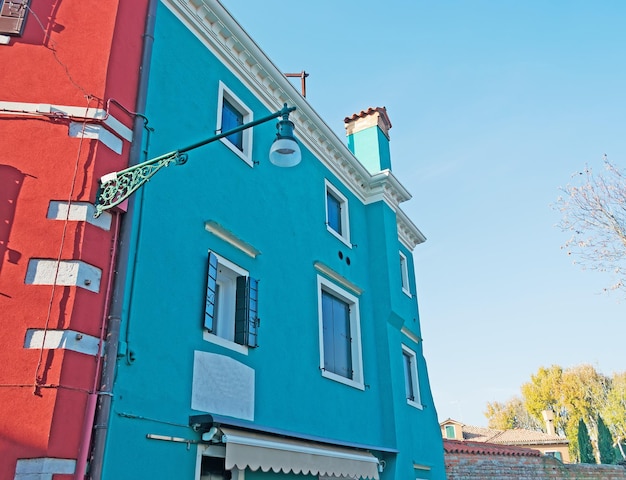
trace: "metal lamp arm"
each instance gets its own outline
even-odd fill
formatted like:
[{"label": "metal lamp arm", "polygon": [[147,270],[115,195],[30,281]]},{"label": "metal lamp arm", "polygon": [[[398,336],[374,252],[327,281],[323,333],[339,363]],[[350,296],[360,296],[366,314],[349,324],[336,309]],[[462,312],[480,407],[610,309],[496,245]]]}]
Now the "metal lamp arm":
[{"label": "metal lamp arm", "polygon": [[147,182],[161,169],[173,164],[181,165],[187,162],[187,152],[247,129],[267,122],[278,117],[288,118],[289,113],[294,111],[297,107],[289,107],[285,104],[281,110],[257,120],[244,124],[201,141],[132,166],[118,172],[113,172],[102,177],[95,204],[95,212],[94,217],[99,217],[101,213],[120,204]]}]

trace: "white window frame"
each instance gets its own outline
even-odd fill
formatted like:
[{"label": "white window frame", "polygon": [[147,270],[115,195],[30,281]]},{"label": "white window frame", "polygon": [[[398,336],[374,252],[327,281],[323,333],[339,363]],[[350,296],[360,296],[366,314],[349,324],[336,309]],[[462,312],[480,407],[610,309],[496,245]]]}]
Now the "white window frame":
[{"label": "white window frame", "polygon": [[[243,116],[243,124],[253,121],[253,112],[220,80],[218,90],[218,104],[217,117],[216,132],[222,133],[222,114],[224,98]],[[252,168],[254,164],[252,157],[253,135],[253,127],[242,131],[242,143],[243,151],[238,148],[225,136],[219,140]]]},{"label": "white window frame", "polygon": [[[402,344],[402,353],[407,355],[409,358],[409,363],[412,385],[414,396],[413,400],[407,398],[407,404],[419,409],[423,409],[423,405],[421,403],[421,393],[419,387],[419,381],[417,365],[417,357],[415,352],[404,344]],[[404,379],[403,384],[405,388],[405,396],[406,394],[406,379],[403,371],[403,377]],[[402,368],[404,369],[404,356],[402,359],[403,364]]]},{"label": "white window frame", "polygon": [[[327,230],[351,249],[352,245],[350,241],[350,227],[349,206],[347,197],[343,194],[327,180],[325,178],[325,183],[324,200]],[[329,193],[339,201],[341,206],[341,213],[340,218],[342,234],[341,234],[333,229],[329,224],[328,211],[328,195]]]},{"label": "white window frame", "polygon": [[[212,250],[211,251],[218,259],[218,279],[217,283],[220,287],[219,296],[217,303],[218,307],[217,312],[217,332],[214,333],[203,330],[203,337],[204,340],[238,352],[247,355],[248,353],[248,346],[239,344],[234,341],[235,323],[235,310],[236,278],[235,284],[225,285],[224,281],[219,280],[220,276],[219,274],[220,268],[228,270],[235,275],[248,277],[250,273]],[[229,333],[225,337],[222,333],[224,326],[227,324]],[[229,301],[224,301],[227,296]],[[229,331],[232,330],[232,337]]]},{"label": "white window frame", "polygon": [[[456,439],[456,427],[453,425],[444,425],[444,431],[446,440],[447,439]],[[449,436],[448,431],[449,428],[452,429],[452,436]]]},{"label": "white window frame", "polygon": [[407,296],[412,297],[410,289],[410,285],[408,264],[408,260],[406,256],[401,251],[399,252],[400,262],[401,276],[402,286],[402,290]]},{"label": "white window frame", "polygon": [[[318,308],[320,363],[320,370],[323,377],[336,381],[361,390],[365,390],[363,371],[359,304],[359,299],[347,291],[317,274]],[[324,366],[324,346],[323,327],[322,294],[323,290],[324,291],[336,297],[350,305],[350,331],[352,340],[351,345],[352,364],[353,378],[351,379],[326,370]]]}]

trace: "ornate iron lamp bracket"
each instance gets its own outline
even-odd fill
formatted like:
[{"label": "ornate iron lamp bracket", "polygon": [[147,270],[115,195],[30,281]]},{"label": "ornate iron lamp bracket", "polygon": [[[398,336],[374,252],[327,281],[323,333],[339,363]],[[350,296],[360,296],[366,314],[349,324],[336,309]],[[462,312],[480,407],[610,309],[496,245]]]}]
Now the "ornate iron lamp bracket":
[{"label": "ornate iron lamp bracket", "polygon": [[282,117],[282,123],[289,123],[288,118],[290,113],[294,111],[297,107],[289,107],[285,103],[281,110],[262,118],[239,126],[183,148],[146,161],[117,172],[113,172],[104,176],[100,180],[100,185],[95,204],[95,217],[99,217],[102,212],[120,204],[147,182],[161,169],[173,164],[181,165],[187,162],[187,152],[233,134],[261,124],[278,117]]},{"label": "ornate iron lamp bracket", "polygon": [[118,205],[124,201],[133,193],[147,182],[161,169],[169,166],[173,164],[178,165],[182,165],[186,163],[188,158],[187,154],[174,151],[149,160],[120,171],[111,173],[102,177],[100,187],[98,191],[94,217],[99,217],[102,212]]}]

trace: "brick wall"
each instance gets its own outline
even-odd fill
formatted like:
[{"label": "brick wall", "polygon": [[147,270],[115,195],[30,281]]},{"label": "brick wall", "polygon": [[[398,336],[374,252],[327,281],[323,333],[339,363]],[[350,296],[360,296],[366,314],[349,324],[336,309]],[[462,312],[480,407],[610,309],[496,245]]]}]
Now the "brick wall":
[{"label": "brick wall", "polygon": [[459,452],[453,453],[445,452],[445,461],[448,480],[626,480],[626,468],[622,466],[606,465],[564,464],[552,457],[546,456],[523,456],[504,454],[463,453]]}]

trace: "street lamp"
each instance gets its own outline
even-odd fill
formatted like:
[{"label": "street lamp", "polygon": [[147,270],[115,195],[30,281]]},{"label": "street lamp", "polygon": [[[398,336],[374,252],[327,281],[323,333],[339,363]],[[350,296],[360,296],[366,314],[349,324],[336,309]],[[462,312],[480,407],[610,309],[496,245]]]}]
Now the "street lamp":
[{"label": "street lamp", "polygon": [[292,167],[300,163],[301,159],[300,148],[293,135],[294,124],[289,120],[289,114],[294,111],[296,107],[288,107],[285,103],[282,109],[270,115],[237,127],[186,147],[162,155],[117,172],[112,172],[101,177],[100,185],[95,204],[95,212],[94,217],[99,217],[101,213],[120,204],[148,181],[162,168],[172,165],[181,165],[187,162],[187,152],[233,134],[264,123],[278,117],[282,117],[277,126],[277,133],[269,154],[270,162],[279,167]]}]

